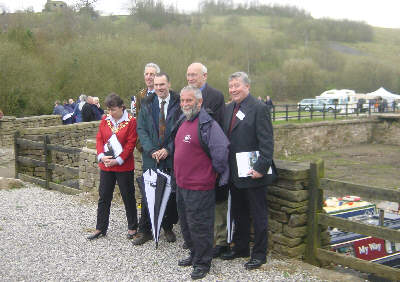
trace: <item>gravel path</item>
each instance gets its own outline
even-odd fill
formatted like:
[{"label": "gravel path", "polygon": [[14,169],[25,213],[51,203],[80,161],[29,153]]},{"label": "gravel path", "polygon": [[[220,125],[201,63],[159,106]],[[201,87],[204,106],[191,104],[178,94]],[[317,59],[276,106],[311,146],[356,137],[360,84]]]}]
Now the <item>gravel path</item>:
[{"label": "gravel path", "polygon": [[[187,251],[181,249],[182,239],[178,231],[178,239],[176,243],[167,243],[161,233],[159,248],[155,251],[154,242],[149,242],[141,246],[134,246],[125,238],[126,230],[126,220],[123,206],[118,203],[113,203],[109,229],[107,237],[87,242],[86,237],[95,225],[96,203],[86,201],[84,195],[71,196],[47,190],[28,184],[26,188],[0,191],[0,281],[58,281],[62,280],[77,281],[173,281],[190,280],[191,268],[177,267],[177,261],[187,255]],[[299,265],[290,260],[281,260],[269,257],[268,263],[258,270],[246,271],[243,266],[245,259],[239,259],[229,262],[217,259],[213,261],[210,273],[204,280],[211,281],[229,280],[242,281],[247,280],[258,281],[321,281]]]}]

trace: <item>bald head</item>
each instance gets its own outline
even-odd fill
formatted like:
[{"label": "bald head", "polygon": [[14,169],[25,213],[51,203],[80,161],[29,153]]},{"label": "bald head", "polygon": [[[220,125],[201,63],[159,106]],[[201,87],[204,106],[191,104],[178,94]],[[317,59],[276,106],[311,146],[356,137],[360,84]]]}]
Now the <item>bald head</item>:
[{"label": "bald head", "polygon": [[197,62],[190,64],[187,70],[187,79],[188,85],[195,87],[200,88],[206,83],[207,77],[207,68],[202,64]]}]

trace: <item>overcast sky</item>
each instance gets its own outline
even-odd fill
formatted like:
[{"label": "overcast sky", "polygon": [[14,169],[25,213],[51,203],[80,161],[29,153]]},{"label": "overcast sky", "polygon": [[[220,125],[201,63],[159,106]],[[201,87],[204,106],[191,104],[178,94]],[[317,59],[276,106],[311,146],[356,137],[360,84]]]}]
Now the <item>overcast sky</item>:
[{"label": "overcast sky", "polygon": [[[399,14],[400,8],[400,0],[308,0],[257,0],[261,4],[270,4],[289,5],[296,6],[310,12],[312,16],[316,18],[327,17],[337,19],[346,19],[364,21],[374,26],[400,28],[400,18]],[[100,10],[102,14],[127,14],[130,0],[98,0],[95,6],[96,10]],[[25,9],[29,7],[33,7],[35,11],[41,11],[47,0],[0,0],[0,8],[2,3],[9,11],[21,9]],[[192,11],[198,9],[199,0],[164,0],[163,2],[167,4],[172,4],[176,6],[179,11]],[[253,1],[239,0],[234,0],[234,3],[244,3]],[[77,2],[77,0],[64,0],[68,4],[72,4]]]}]

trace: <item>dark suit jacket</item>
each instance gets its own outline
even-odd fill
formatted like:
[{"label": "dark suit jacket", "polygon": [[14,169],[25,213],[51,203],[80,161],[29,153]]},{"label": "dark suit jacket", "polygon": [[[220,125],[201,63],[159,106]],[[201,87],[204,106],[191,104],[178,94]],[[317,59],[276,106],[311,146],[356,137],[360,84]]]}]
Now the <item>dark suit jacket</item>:
[{"label": "dark suit jacket", "polygon": [[169,156],[158,164],[158,168],[163,169],[168,168],[172,168],[172,156],[171,152],[172,150],[169,146],[172,144],[170,140],[171,138],[172,129],[182,112],[179,105],[179,95],[172,91],[170,91],[170,100],[168,105],[166,121],[166,127],[164,140],[160,145],[159,134],[159,107],[157,95],[153,93],[149,96],[143,98],[136,129],[143,149],[142,156],[142,167],[144,171],[150,168],[156,168],[156,161],[150,155],[159,149],[164,148],[168,150]]},{"label": "dark suit jacket", "polygon": [[[272,163],[274,147],[273,130],[269,113],[266,104],[258,100],[249,94],[242,102],[239,110],[245,115],[242,121],[238,117],[229,137],[229,129],[235,105],[233,101],[226,106],[225,112],[224,125],[224,130],[227,135],[230,142],[231,141],[229,158],[230,170],[231,171],[230,180],[237,188],[243,188],[258,187],[270,184],[272,178],[266,175]],[[252,179],[251,177],[239,178],[238,175],[236,159],[236,153],[241,152],[249,152],[252,151],[259,151],[260,155],[257,161],[254,165],[254,169],[265,176],[261,178],[257,179]]]},{"label": "dark suit jacket", "polygon": [[223,123],[225,104],[223,93],[210,86],[206,83],[204,88],[202,91],[203,100],[203,104],[202,104],[205,110],[210,114],[213,119],[217,121],[221,128],[223,127]]}]

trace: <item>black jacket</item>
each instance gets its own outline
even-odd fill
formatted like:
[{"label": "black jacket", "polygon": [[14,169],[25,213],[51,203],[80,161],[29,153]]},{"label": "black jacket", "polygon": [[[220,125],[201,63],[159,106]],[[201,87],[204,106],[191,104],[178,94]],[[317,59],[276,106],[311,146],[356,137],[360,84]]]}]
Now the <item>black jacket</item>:
[{"label": "black jacket", "polygon": [[221,127],[223,127],[223,123],[225,104],[223,93],[210,86],[206,83],[204,89],[202,90],[203,102],[202,106],[211,116],[214,120],[216,120]]},{"label": "black jacket", "polygon": [[85,103],[81,110],[82,116],[82,121],[87,122],[95,121],[96,119],[96,117],[91,104],[87,103]]},{"label": "black jacket", "polygon": [[[225,107],[224,130],[231,144],[229,157],[230,171],[230,181],[238,188],[247,188],[263,186],[271,183],[271,177],[266,175],[273,162],[273,154],[274,148],[273,129],[269,112],[265,103],[259,101],[249,94],[242,102],[240,106],[240,110],[244,115],[243,121],[238,118],[231,132],[230,137],[228,132],[236,103],[232,102]],[[250,152],[253,151],[259,151],[260,155],[257,161],[254,165],[254,169],[265,176],[256,180],[249,177],[238,177],[236,158],[236,153],[241,152]]]}]

